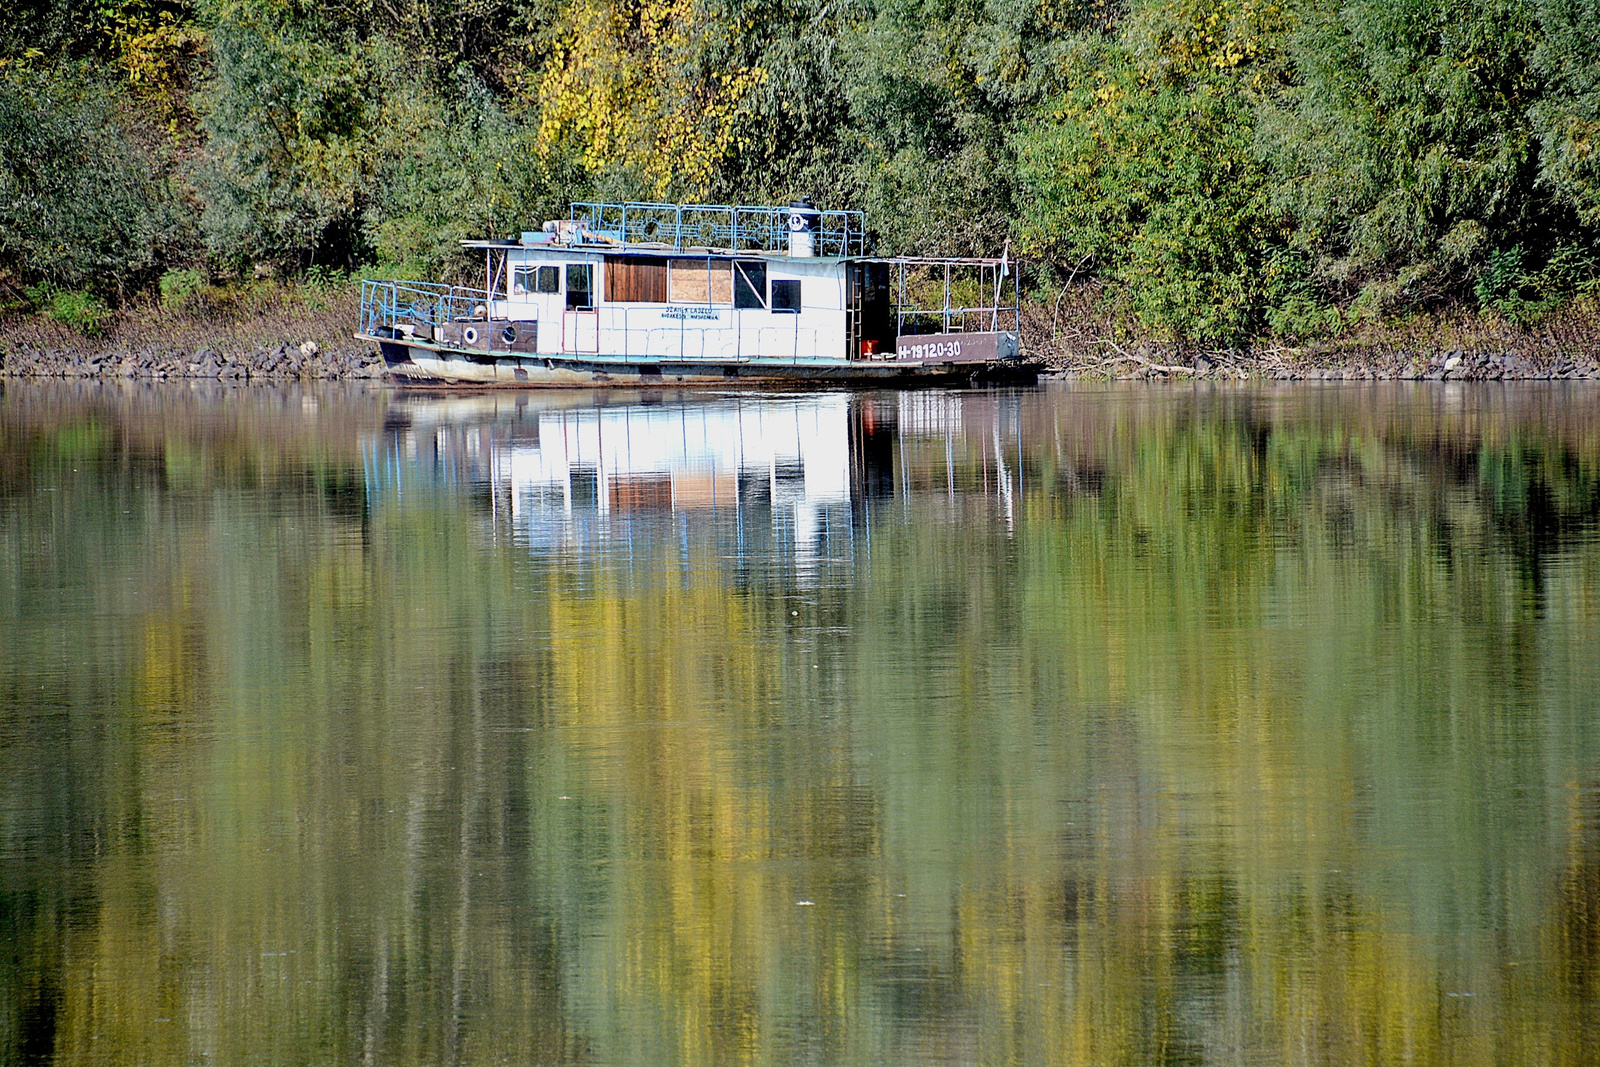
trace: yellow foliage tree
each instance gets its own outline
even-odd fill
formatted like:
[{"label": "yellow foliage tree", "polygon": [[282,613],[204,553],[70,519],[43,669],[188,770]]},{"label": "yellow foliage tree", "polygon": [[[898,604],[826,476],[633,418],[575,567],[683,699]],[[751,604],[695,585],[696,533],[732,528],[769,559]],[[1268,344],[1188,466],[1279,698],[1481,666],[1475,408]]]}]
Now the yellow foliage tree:
[{"label": "yellow foliage tree", "polygon": [[186,115],[185,98],[206,55],[209,44],[208,34],[190,16],[161,8],[151,0],[130,0],[106,11],[103,33],[130,89],[173,133]]},{"label": "yellow foliage tree", "polygon": [[541,109],[539,144],[544,152],[571,151],[588,172],[630,170],[645,185],[640,194],[701,200],[709,196],[720,168],[748,140],[742,131],[751,90],[766,80],[761,66],[714,62],[749,28],[740,20],[724,23],[710,16],[701,0],[584,0],[567,7],[555,43],[538,77],[537,94]]}]

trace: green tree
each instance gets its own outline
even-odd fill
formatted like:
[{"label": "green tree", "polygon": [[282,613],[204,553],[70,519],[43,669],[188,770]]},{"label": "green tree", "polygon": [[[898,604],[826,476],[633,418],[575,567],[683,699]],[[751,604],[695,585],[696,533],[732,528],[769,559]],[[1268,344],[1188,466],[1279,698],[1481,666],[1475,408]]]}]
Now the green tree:
[{"label": "green tree", "polygon": [[579,169],[539,153],[537,124],[520,120],[464,65],[456,72],[453,99],[417,87],[401,88],[386,100],[381,141],[386,146],[363,217],[365,237],[382,259],[401,266],[407,275],[433,275],[461,261],[460,240],[505,235],[567,212],[559,194],[579,190],[583,179]]},{"label": "green tree", "polygon": [[1148,327],[1181,341],[1234,342],[1262,325],[1272,307],[1290,297],[1297,274],[1282,213],[1272,203],[1269,172],[1256,151],[1254,103],[1278,76],[1279,8],[1246,0],[1208,5],[1178,0],[1147,4],[1131,13],[1116,36],[1082,39],[1061,58],[1062,92],[1036,113],[1036,122],[1018,133],[1023,200],[1019,225],[1027,248],[1057,262],[1092,260],[1102,276],[1115,282],[1128,306]]},{"label": "green tree", "polygon": [[0,71],[0,263],[16,271],[23,279],[122,297],[152,281],[166,262],[183,256],[193,240],[193,227],[163,164],[144,149],[123,115],[112,104],[117,94],[110,84],[81,66],[71,65],[49,70]]},{"label": "green tree", "polygon": [[264,6],[230,2],[221,9],[212,32],[214,76],[199,102],[208,151],[195,179],[205,203],[201,223],[212,254],[233,267],[264,260],[287,268],[314,262],[353,262],[365,252],[359,226],[374,163],[373,127],[389,55],[382,39],[361,39],[348,29],[327,36],[311,34]]},{"label": "green tree", "polygon": [[1312,257],[1321,283],[1375,311],[1424,302],[1459,292],[1491,249],[1548,238],[1551,220],[1532,191],[1539,158],[1529,111],[1539,87],[1529,64],[1539,36],[1534,8],[1523,0],[1311,0],[1296,7],[1287,45],[1295,76],[1262,109],[1261,142],[1274,170],[1275,203],[1296,219],[1296,245]]},{"label": "green tree", "polygon": [[1586,225],[1600,225],[1600,7],[1585,0],[1544,0],[1539,9],[1543,38],[1535,53],[1535,66],[1545,80],[1544,94],[1532,109],[1541,149],[1540,170],[1542,179],[1566,203],[1572,206]]}]

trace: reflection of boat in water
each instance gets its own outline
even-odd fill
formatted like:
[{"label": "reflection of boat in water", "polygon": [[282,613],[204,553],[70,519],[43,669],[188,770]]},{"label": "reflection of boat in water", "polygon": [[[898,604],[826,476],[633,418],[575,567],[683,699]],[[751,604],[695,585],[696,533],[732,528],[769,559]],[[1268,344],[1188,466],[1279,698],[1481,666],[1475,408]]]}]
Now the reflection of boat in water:
[{"label": "reflection of boat in water", "polygon": [[1009,521],[1013,487],[1021,488],[1014,432],[999,425],[1012,400],[927,390],[871,393],[722,393],[600,390],[592,391],[493,391],[425,397],[403,394],[392,399],[383,439],[372,444],[367,472],[368,493],[400,495],[412,485],[463,485],[484,492],[495,523],[538,551],[583,552],[669,540],[714,538],[722,551],[742,558],[758,542],[776,540],[787,546],[778,554],[800,564],[848,555],[871,537],[872,507],[936,497],[950,505],[979,494]]},{"label": "reflection of boat in water", "polygon": [[1033,368],[1020,360],[1018,278],[1009,259],[880,257],[868,255],[859,212],[818,210],[805,200],[786,207],[639,204],[574,204],[571,216],[515,240],[466,242],[485,253],[485,288],[474,289],[398,281],[365,281],[359,337],[377,343],[393,378],[413,382],[517,386],[946,381],[969,381],[975,376],[1032,376]]},{"label": "reflection of boat in water", "polygon": [[606,521],[636,513],[733,510],[759,502],[793,519],[797,542],[807,542],[827,508],[850,506],[849,449],[850,397],[840,394],[807,397],[763,398],[758,404],[731,399],[693,405],[631,406],[551,412],[537,420],[535,435],[512,441],[500,454],[497,473],[509,492],[514,524],[529,531],[586,511]]}]

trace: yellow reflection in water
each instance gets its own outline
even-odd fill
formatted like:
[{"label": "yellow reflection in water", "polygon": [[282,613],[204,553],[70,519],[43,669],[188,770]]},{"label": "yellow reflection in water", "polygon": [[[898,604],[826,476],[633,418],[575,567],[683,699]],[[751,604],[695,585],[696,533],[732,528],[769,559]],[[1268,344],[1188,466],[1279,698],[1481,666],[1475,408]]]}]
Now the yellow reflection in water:
[{"label": "yellow reflection in water", "polygon": [[1600,448],[1592,391],[1499,389],[1200,393],[1161,391],[653,398],[657,403],[495,398],[437,405],[358,394],[189,396],[9,391],[1,403],[0,900],[0,1060],[68,1063],[825,1062],[1456,1064],[1589,1062],[1599,1032],[1600,766]]}]

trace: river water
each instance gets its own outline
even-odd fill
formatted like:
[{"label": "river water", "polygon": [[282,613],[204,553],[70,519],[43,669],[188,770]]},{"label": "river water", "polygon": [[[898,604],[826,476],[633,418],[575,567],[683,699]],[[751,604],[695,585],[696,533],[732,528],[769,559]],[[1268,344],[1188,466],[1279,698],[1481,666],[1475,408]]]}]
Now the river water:
[{"label": "river water", "polygon": [[1283,388],[1050,387],[1012,392],[397,395],[380,389],[79,388],[7,384],[0,398],[0,1064],[1592,1064],[1600,1044],[1600,393],[1592,383],[1295,385]]}]

